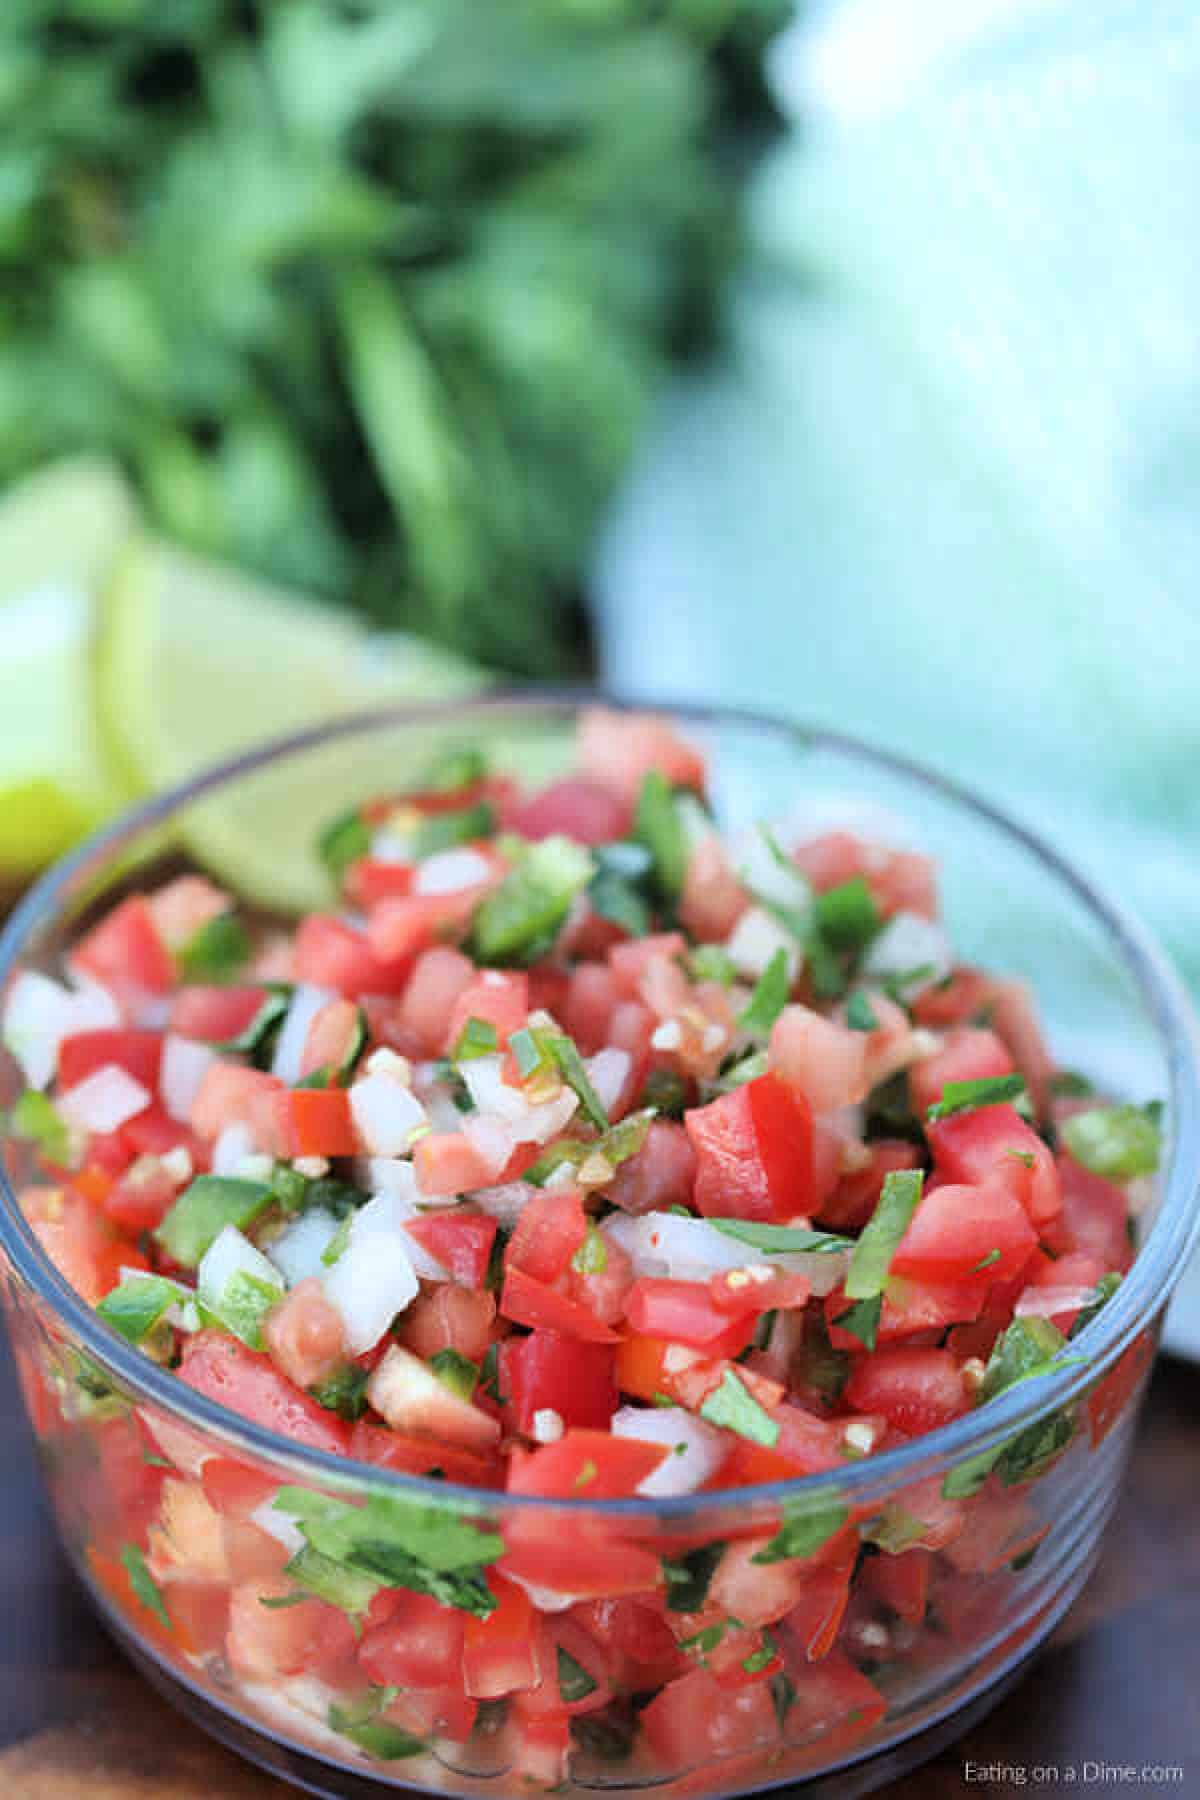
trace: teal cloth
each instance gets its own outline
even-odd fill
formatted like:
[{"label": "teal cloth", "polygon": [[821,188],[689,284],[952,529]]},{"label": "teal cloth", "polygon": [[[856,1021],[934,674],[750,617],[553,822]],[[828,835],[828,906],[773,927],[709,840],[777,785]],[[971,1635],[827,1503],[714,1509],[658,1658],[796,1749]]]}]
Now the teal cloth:
[{"label": "teal cloth", "polygon": [[603,658],[609,679],[630,688],[759,704],[858,731],[955,772],[1039,825],[1146,917],[1200,986],[1200,18],[1192,4],[1016,5],[958,46],[880,116],[800,130],[768,163],[754,193],[755,255],[731,305],[730,348],[718,368],[678,389],[612,521],[594,570]]}]

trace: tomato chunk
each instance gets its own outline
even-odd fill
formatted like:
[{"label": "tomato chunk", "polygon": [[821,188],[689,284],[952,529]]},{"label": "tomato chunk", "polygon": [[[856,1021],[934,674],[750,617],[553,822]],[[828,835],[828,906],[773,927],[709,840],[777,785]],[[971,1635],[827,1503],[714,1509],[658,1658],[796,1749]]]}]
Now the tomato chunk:
[{"label": "tomato chunk", "polygon": [[806,1100],[776,1075],[767,1074],[702,1107],[685,1112],[684,1122],[697,1158],[694,1198],[698,1210],[707,1216],[728,1216],[768,1222],[812,1213],[814,1201],[812,1113]]},{"label": "tomato chunk", "polygon": [[620,1401],[615,1380],[615,1351],[611,1345],[586,1343],[540,1328],[521,1338],[511,1338],[502,1345],[500,1355],[501,1387],[511,1407],[517,1430],[531,1434],[536,1413],[547,1408],[558,1414],[567,1427],[607,1428]]}]

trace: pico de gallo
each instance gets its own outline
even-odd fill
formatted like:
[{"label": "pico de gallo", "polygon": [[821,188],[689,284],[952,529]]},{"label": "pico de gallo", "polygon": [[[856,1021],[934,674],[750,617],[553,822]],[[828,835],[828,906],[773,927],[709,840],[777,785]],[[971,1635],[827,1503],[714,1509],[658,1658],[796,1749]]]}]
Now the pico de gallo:
[{"label": "pico de gallo", "polygon": [[[705,1540],[602,1528],[588,1503],[708,1495],[717,1508],[737,1489],[841,1469],[937,1429],[1057,1366],[1127,1272],[1159,1134],[1154,1109],[1112,1103],[1054,1064],[1026,986],[955,954],[928,857],[839,830],[724,833],[709,807],[705,758],[662,719],[595,709],[581,716],[575,772],[531,792],[468,746],[441,757],[409,791],[372,797],[318,829],[336,900],[291,928],[240,911],[232,896],[196,872],[126,896],[81,934],[58,975],[21,972],[4,1001],[4,1039],[29,1084],[7,1123],[40,1163],[21,1205],[47,1256],[116,1333],[192,1389],[303,1448],[478,1491],[478,1510],[414,1509],[397,1489],[341,1497],[285,1485],[146,1414],[113,1418],[100,1465],[120,1493],[118,1541],[94,1547],[93,1572],[142,1628],[200,1664],[217,1657],[256,1704],[296,1707],[342,1752],[382,1763],[491,1740],[524,1780],[552,1788],[584,1757],[625,1756],[660,1778],[719,1759],[745,1758],[745,1784],[791,1741],[844,1750],[871,1733],[886,1711],[886,1665],[964,1615],[963,1584],[1025,1564],[1042,1533],[1027,1493],[1077,1439],[1099,1441],[1140,1373],[1123,1364],[1090,1394],[1086,1418],[1061,1415],[867,1513],[829,1499]],[[532,1510],[487,1511],[503,1495],[581,1502],[578,1530]]]}]

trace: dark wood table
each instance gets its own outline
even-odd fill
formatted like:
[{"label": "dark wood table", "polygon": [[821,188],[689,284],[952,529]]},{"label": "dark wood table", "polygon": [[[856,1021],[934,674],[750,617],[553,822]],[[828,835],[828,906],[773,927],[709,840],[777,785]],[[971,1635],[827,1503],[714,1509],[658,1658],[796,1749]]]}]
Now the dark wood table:
[{"label": "dark wood table", "polygon": [[[1166,1359],[1156,1370],[1127,1487],[1094,1579],[1031,1673],[987,1718],[923,1768],[881,1791],[892,1800],[1054,1793],[1200,1794],[1200,1714],[1195,1687],[1200,1668],[1200,1370]],[[6,1352],[0,1354],[0,1793],[16,1800],[284,1800],[293,1790],[239,1761],[169,1709],[135,1674],[98,1624],[58,1551],[38,1479]],[[1182,1765],[1182,1779],[1086,1778],[1085,1763],[1119,1766]],[[1079,1770],[1075,1783],[1038,1781],[1033,1773],[1040,1764]]]}]

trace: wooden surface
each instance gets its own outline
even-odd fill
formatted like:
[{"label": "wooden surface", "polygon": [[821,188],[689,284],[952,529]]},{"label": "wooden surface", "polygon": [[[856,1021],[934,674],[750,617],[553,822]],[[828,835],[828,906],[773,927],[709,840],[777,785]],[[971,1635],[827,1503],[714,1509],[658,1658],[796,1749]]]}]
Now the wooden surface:
[{"label": "wooden surface", "polygon": [[[1200,1664],[1200,1371],[1166,1360],[1156,1372],[1129,1481],[1094,1580],[1030,1675],[989,1717],[923,1769],[881,1791],[894,1800],[1068,1792],[1068,1784],[1036,1781],[1035,1765],[1077,1766],[1076,1792],[1200,1795],[1200,1710],[1195,1693]],[[293,1791],[239,1761],[169,1710],[137,1677],[98,1625],[58,1552],[41,1493],[7,1357],[0,1351],[0,1794],[10,1800],[282,1800]],[[1183,1766],[1183,1781],[1086,1777],[1084,1764]]]}]

